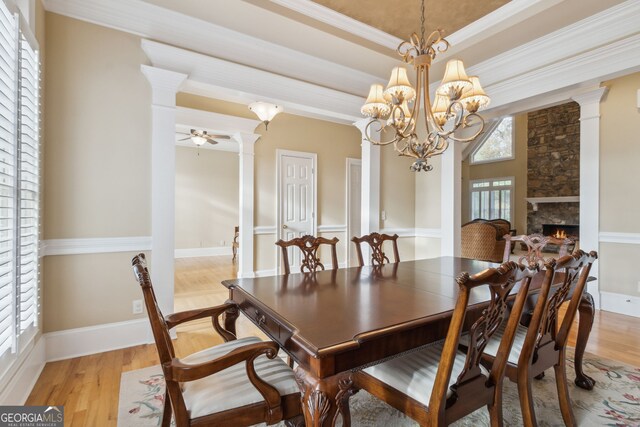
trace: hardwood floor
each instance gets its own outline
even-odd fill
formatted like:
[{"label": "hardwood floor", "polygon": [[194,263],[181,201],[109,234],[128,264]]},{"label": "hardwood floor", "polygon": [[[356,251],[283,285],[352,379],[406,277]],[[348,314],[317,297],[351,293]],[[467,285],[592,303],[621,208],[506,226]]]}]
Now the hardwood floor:
[{"label": "hardwood floor", "polygon": [[[50,363],[46,365],[27,402],[28,405],[65,405],[65,426],[117,426],[118,401],[121,373],[159,364],[154,344],[134,347]],[[235,267],[230,257],[176,259],[175,306],[177,311],[220,304],[226,300],[227,292],[219,281],[235,276]],[[617,360],[640,367],[640,319],[608,312],[596,312],[594,326],[586,351],[604,358]],[[175,346],[178,358],[205,348],[222,341],[213,331],[208,321],[201,321],[179,327]],[[238,336],[265,336],[247,320],[241,316],[238,322]],[[575,345],[575,328],[573,328],[569,345]]]}]

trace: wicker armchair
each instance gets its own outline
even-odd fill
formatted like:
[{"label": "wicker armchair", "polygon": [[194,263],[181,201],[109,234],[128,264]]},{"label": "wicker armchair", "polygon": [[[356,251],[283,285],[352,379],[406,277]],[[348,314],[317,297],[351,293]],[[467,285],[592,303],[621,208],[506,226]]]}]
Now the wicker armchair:
[{"label": "wicker armchair", "polygon": [[505,245],[504,235],[509,233],[510,224],[506,220],[494,221],[489,221],[480,219],[476,219],[462,226],[461,237],[461,256],[465,258],[475,259],[496,262],[502,262]]}]

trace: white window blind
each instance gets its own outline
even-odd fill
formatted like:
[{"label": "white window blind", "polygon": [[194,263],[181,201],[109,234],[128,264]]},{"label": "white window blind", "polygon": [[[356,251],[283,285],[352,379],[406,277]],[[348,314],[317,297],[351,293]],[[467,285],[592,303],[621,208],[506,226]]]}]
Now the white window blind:
[{"label": "white window blind", "polygon": [[[39,234],[39,84],[39,55],[37,44],[14,6],[5,0],[0,0],[0,361],[20,353],[37,329],[39,308],[39,260],[38,256]],[[3,368],[10,365],[3,363]]]},{"label": "white window blind", "polygon": [[18,106],[17,97],[17,84],[18,78],[17,61],[18,31],[16,18],[8,9],[3,2],[0,2],[0,358],[16,348],[16,278],[16,177],[17,110]]},{"label": "white window blind", "polygon": [[31,326],[37,326],[38,303],[38,276],[39,206],[39,71],[38,55],[23,35],[20,41],[20,96],[18,173],[19,181],[19,259],[17,275],[19,279],[18,283],[20,291],[19,302],[19,334],[23,333]]}]

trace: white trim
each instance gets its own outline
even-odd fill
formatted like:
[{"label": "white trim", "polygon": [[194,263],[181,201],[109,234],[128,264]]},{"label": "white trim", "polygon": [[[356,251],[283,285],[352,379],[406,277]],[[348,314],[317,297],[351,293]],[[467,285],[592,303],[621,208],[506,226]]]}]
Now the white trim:
[{"label": "white trim", "polygon": [[[353,225],[351,219],[352,214],[351,209],[351,203],[353,195],[352,170],[352,166],[357,166],[360,170],[360,178],[362,181],[362,160],[357,158],[348,158],[346,160],[345,200],[345,217],[347,238],[345,254],[347,265],[352,265],[352,251],[349,242],[351,236],[359,236],[361,231],[361,226],[356,230],[353,229]],[[361,221],[362,215],[362,211],[361,205],[358,214]],[[362,183],[360,183],[360,192],[362,189]],[[362,197],[360,197],[360,204],[362,203]]]},{"label": "white trim", "polygon": [[145,318],[66,330],[47,333],[43,336],[46,338],[46,354],[48,362],[66,359],[104,352],[153,342],[149,320]]},{"label": "white trim", "polygon": [[525,198],[525,200],[531,204],[533,211],[538,211],[538,204],[547,203],[580,203],[580,196],[564,196],[562,197],[545,197]]},{"label": "white trim", "polygon": [[403,40],[399,38],[329,8],[316,3],[310,0],[269,0],[272,2],[289,9],[349,33],[384,47],[395,50]]},{"label": "white trim", "polygon": [[384,228],[379,231],[380,234],[387,234],[392,235],[396,234],[401,238],[412,237],[416,237],[416,229],[414,228]]},{"label": "white trim", "polygon": [[255,277],[265,277],[276,276],[277,274],[276,269],[262,269],[264,270],[259,270],[255,271]]},{"label": "white trim", "polygon": [[175,249],[175,258],[205,257],[212,256],[223,256],[232,255],[232,246],[221,246],[219,247],[195,248]]},{"label": "white trim", "polygon": [[347,225],[318,225],[317,228],[317,232],[320,233],[346,233],[347,229]]},{"label": "white trim", "polygon": [[640,233],[609,232],[603,231],[599,233],[599,241],[606,243],[632,244],[640,245]]},{"label": "white trim", "polygon": [[438,239],[442,238],[442,231],[441,229],[433,228],[416,228],[415,231],[415,237],[418,238],[418,237],[425,238],[438,238]]},{"label": "white trim", "polygon": [[[468,222],[480,217],[474,217],[472,210],[473,200],[473,192],[482,192],[487,191],[491,192],[495,190],[510,189],[510,202],[509,200],[510,216],[509,221],[512,222],[516,216],[515,207],[515,191],[516,185],[515,180],[515,176],[508,176],[504,177],[482,178],[470,180],[468,187],[469,211],[469,215]],[[511,180],[511,185],[507,186],[494,186],[492,181],[500,181],[503,180]],[[474,188],[473,185],[480,182],[489,182],[489,187],[482,187]]]},{"label": "white trim", "polygon": [[600,293],[601,299],[601,310],[613,312],[634,317],[640,317],[640,297],[603,291]]},{"label": "white trim", "polygon": [[151,243],[152,239],[149,235],[139,237],[122,237],[100,238],[53,239],[42,240],[40,244],[40,252],[42,256],[66,255],[87,254],[102,253],[125,252],[146,251],[151,250]]},{"label": "white trim", "polygon": [[254,234],[257,235],[265,235],[276,234],[276,226],[274,225],[272,226],[258,226],[254,227]]},{"label": "white trim", "polygon": [[[162,68],[176,70],[189,76],[181,91],[228,101],[247,104],[257,100],[271,102],[283,106],[286,112],[346,124],[350,124],[361,117],[360,110],[364,98],[338,89],[333,89],[331,84],[324,86],[267,71],[233,62],[148,40],[142,39],[141,44],[143,50],[153,65]],[[350,89],[358,93],[366,93],[369,83],[380,80],[370,75],[366,88],[361,91],[354,87]]]},{"label": "white trim", "polygon": [[20,364],[17,370],[6,383],[0,394],[0,405],[24,405],[37,381],[46,363],[45,340],[41,335],[37,340],[32,348],[24,354],[20,361],[16,362]]},{"label": "white trim", "polygon": [[[340,90],[366,94],[371,82],[381,80],[377,76],[299,51],[233,30],[225,27],[140,0],[109,0],[107,5],[104,0],[44,0],[44,6],[48,11],[138,35],[164,43],[185,48],[195,52],[199,52],[239,64],[243,64],[271,72],[289,76],[294,79],[309,81],[321,86],[330,87]],[[381,60],[389,60],[386,55],[380,54]]]}]

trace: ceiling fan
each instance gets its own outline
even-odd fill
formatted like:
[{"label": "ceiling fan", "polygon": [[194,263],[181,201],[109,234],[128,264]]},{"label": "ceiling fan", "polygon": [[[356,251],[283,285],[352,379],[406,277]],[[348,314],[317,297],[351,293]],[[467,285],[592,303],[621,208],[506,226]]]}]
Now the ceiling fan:
[{"label": "ceiling fan", "polygon": [[181,141],[191,139],[194,144],[200,146],[208,142],[213,145],[217,144],[219,142],[215,139],[223,139],[227,140],[231,137],[227,135],[213,135],[209,134],[204,130],[190,129],[190,133],[181,132],[177,132],[184,135],[188,135],[188,137],[178,140]]}]

